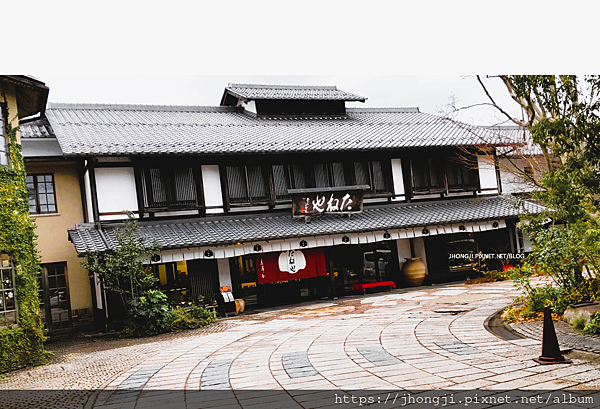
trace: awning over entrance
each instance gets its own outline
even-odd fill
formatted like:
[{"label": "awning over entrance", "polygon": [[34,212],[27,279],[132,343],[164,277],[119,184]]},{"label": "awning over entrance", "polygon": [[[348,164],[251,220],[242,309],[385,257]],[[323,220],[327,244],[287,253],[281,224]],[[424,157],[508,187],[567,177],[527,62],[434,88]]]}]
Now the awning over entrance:
[{"label": "awning over entrance", "polygon": [[[481,231],[504,227],[504,219],[517,217],[526,213],[539,213],[544,207],[529,201],[518,203],[511,196],[496,196],[418,203],[393,203],[368,207],[351,219],[340,215],[325,215],[315,218],[309,223],[293,218],[289,210],[275,213],[214,216],[195,219],[139,222],[140,232],[148,241],[158,243],[163,252],[177,254],[181,259],[204,258],[225,258],[247,254],[344,244],[354,244],[439,234],[456,233],[463,231]],[[98,226],[91,224],[81,224],[69,230],[69,236],[79,254],[89,251],[102,252],[117,247],[116,232],[123,224],[114,224]]]}]

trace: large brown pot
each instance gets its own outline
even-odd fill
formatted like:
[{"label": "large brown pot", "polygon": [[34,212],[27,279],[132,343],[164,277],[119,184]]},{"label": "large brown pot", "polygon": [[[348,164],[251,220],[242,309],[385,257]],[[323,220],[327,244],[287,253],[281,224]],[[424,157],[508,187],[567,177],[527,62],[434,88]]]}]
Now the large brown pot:
[{"label": "large brown pot", "polygon": [[407,258],[405,263],[403,264],[402,271],[405,279],[407,283],[411,286],[420,286],[425,278],[426,267],[423,261],[418,258]]}]

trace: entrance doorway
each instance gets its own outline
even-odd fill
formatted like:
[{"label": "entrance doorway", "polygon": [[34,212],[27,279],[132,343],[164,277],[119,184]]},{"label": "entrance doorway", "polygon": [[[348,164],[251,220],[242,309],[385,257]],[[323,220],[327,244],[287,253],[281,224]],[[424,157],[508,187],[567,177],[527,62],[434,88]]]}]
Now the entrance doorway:
[{"label": "entrance doorway", "polygon": [[388,241],[368,244],[352,245],[341,245],[328,248],[326,253],[328,256],[330,274],[333,274],[333,283],[336,295],[350,294],[354,293],[353,285],[358,284],[363,284],[381,281],[394,281],[398,285],[401,281],[397,249],[395,241]]},{"label": "entrance doorway", "polygon": [[43,322],[50,333],[66,332],[72,330],[72,321],[66,262],[42,264],[42,270],[38,278],[40,304],[40,308],[43,312],[42,317]]}]

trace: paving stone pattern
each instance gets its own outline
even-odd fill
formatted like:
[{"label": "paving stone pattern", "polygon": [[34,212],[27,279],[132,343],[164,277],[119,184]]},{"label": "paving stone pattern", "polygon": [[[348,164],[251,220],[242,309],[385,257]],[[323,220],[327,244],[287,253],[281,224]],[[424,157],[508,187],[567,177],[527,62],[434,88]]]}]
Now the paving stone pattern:
[{"label": "paving stone pattern", "polygon": [[285,370],[290,378],[295,378],[313,376],[318,374],[312,365],[309,360],[307,351],[300,351],[298,352],[294,352],[286,353],[282,355],[282,363]]},{"label": "paving stone pattern", "polygon": [[201,390],[212,389],[225,389],[230,387],[229,376],[229,370],[233,362],[233,358],[228,360],[221,360],[211,361],[202,374],[200,388]]},{"label": "paving stone pattern", "polygon": [[107,401],[105,405],[111,405],[131,402],[135,402],[143,388],[151,377],[162,368],[159,366],[140,368],[119,385],[117,389],[110,397]]},{"label": "paving stone pattern", "polygon": [[[384,391],[451,390],[457,391],[475,389],[483,396],[516,389],[534,396],[537,390],[564,392],[577,390],[592,393],[600,389],[600,360],[595,355],[567,354],[574,362],[568,365],[538,365],[532,360],[541,353],[541,341],[532,338],[504,340],[487,331],[484,326],[486,319],[508,304],[518,292],[510,281],[490,284],[466,285],[460,284],[415,288],[262,310],[255,313],[222,320],[229,325],[218,332],[186,332],[141,343],[121,344],[112,348],[98,341],[92,349],[84,344],[61,355],[59,361],[44,367],[17,371],[0,379],[1,408],[115,409],[278,408],[340,408],[357,406],[335,404],[335,398],[352,392],[364,396]],[[50,387],[62,393],[40,395],[36,390]],[[600,398],[581,407],[600,407]],[[80,385],[97,385],[88,390]],[[450,310],[459,312],[455,314],[442,313]]]},{"label": "paving stone pattern", "polygon": [[445,342],[436,342],[435,344],[440,347],[450,352],[460,355],[467,355],[483,353],[485,352],[471,346],[460,341],[447,341]]},{"label": "paving stone pattern", "polygon": [[379,346],[369,346],[367,347],[363,347],[357,348],[358,352],[364,357],[372,363],[377,366],[381,366],[394,365],[402,362],[397,358],[388,353],[383,347]]}]

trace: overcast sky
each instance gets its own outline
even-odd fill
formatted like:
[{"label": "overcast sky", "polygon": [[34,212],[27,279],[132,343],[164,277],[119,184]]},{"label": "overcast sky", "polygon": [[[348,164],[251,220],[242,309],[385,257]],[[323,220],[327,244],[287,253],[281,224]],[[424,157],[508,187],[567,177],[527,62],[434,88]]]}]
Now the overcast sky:
[{"label": "overcast sky", "polygon": [[[0,56],[0,73],[21,73],[35,76],[50,86],[50,102],[128,103],[140,104],[218,105],[227,83],[330,85],[369,98],[365,104],[349,102],[350,106],[385,107],[417,106],[424,112],[436,114],[454,97],[459,107],[488,101],[475,78],[463,74],[532,73],[595,73],[600,65],[600,53],[596,52],[597,18],[600,13],[600,2],[571,0],[568,5],[551,0],[504,0],[500,2],[482,2],[478,0],[370,0],[305,0],[298,2],[271,0],[185,1],[151,2],[139,0],[105,0],[98,2],[29,0],[5,2],[0,7],[0,14],[13,17],[2,19],[3,50]],[[460,113],[459,120],[480,124],[495,124],[506,120],[493,110],[479,108]],[[491,94],[505,105],[511,103],[501,83],[490,79]]]},{"label": "overcast sky", "polygon": [[[350,107],[419,107],[422,112],[442,115],[450,112],[449,104],[454,100],[456,106],[462,107],[488,101],[483,90],[474,76],[396,75],[319,75],[313,76],[291,75],[75,75],[45,75],[42,73],[33,75],[45,82],[50,89],[49,102],[109,103],[171,105],[193,105],[214,106],[219,105],[225,87],[230,83],[306,85],[335,85],[340,89],[366,97],[366,103],[354,102],[346,103]],[[475,124],[492,125],[506,121],[504,117],[491,107],[467,109],[459,113],[456,119]],[[498,79],[492,78],[484,80],[494,96],[506,106],[512,105],[506,90]]]}]

